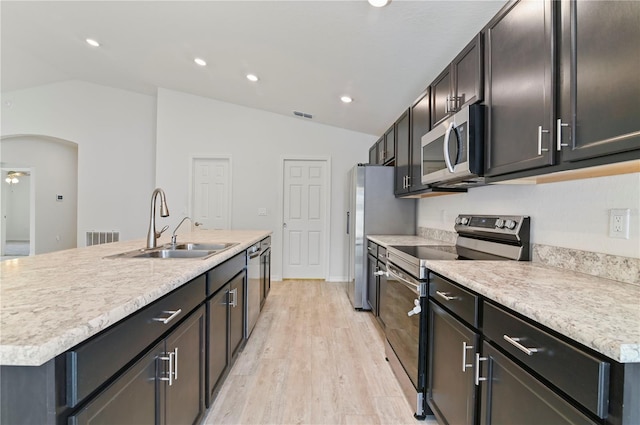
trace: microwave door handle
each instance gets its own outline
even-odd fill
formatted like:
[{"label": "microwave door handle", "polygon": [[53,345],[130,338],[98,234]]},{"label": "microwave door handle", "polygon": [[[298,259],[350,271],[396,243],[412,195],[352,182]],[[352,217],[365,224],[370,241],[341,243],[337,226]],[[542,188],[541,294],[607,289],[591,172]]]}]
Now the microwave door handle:
[{"label": "microwave door handle", "polygon": [[448,127],[446,131],[444,140],[443,144],[444,156],[445,162],[449,171],[454,174],[454,167],[452,164],[451,159],[449,156],[449,144],[451,133],[454,128],[455,123],[451,122]]}]

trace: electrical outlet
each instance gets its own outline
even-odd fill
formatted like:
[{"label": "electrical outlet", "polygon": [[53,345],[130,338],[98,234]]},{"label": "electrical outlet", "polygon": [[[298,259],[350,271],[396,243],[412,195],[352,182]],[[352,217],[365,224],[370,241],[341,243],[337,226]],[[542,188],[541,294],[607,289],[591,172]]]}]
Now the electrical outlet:
[{"label": "electrical outlet", "polygon": [[266,216],[267,214],[267,209],[265,208],[258,208],[258,216]]},{"label": "electrical outlet", "polygon": [[609,219],[609,237],[616,238],[629,239],[630,209],[611,209]]}]

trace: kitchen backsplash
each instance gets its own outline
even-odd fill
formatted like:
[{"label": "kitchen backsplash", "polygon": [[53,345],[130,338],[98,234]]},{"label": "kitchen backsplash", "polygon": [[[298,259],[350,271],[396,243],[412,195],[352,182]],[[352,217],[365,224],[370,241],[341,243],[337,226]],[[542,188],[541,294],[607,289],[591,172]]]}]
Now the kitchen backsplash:
[{"label": "kitchen backsplash", "polygon": [[[640,286],[640,259],[579,250],[538,244],[532,244],[532,262],[541,263],[549,266],[556,267],[600,277],[628,283]],[[418,235],[422,237],[452,243],[456,241],[456,232],[422,227],[418,227]]]}]

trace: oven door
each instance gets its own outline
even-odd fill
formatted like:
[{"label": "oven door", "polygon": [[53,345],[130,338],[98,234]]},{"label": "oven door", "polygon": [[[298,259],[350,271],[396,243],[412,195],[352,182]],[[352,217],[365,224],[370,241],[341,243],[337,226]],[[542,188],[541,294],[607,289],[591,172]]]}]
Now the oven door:
[{"label": "oven door", "polygon": [[387,283],[381,296],[383,298],[380,303],[381,310],[380,314],[385,326],[386,337],[389,344],[417,392],[424,391],[425,375],[425,367],[423,357],[424,347],[420,347],[426,339],[426,282],[420,282],[389,262],[387,269]]}]

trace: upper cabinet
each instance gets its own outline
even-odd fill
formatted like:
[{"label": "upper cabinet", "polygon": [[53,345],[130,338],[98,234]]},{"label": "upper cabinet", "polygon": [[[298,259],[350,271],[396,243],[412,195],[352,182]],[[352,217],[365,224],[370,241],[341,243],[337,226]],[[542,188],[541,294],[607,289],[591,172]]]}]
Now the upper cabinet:
[{"label": "upper cabinet", "polygon": [[559,63],[558,105],[560,109],[555,122],[556,136],[555,150],[561,153],[561,161],[575,161],[635,149],[640,145],[640,1],[608,1],[604,2],[580,1],[560,2]]},{"label": "upper cabinet", "polygon": [[429,187],[421,183],[421,164],[422,160],[421,155],[421,137],[430,130],[430,92],[428,88],[396,122],[397,141],[395,179],[395,195],[401,196],[423,191]]},{"label": "upper cabinet", "polygon": [[554,155],[548,147],[552,145],[553,99],[553,40],[552,36],[553,10],[551,1],[519,1],[511,4],[495,17],[486,28],[486,81],[485,90],[487,110],[486,172],[489,176],[552,164]]},{"label": "upper cabinet", "polygon": [[640,144],[640,74],[637,69],[640,62],[638,43],[640,39],[640,2],[540,1],[515,1],[508,4],[485,28],[485,63],[486,69],[485,92],[487,108],[486,177],[500,176],[497,180],[615,162],[637,158]]},{"label": "upper cabinet", "polygon": [[392,162],[395,158],[395,125],[392,125],[385,133],[382,142],[383,142],[378,148],[378,153],[379,157],[378,164],[388,164]]},{"label": "upper cabinet", "polygon": [[481,101],[483,97],[483,42],[482,35],[478,34],[456,57],[431,84],[431,119],[432,125],[436,125],[454,113],[460,110],[464,105]]}]

